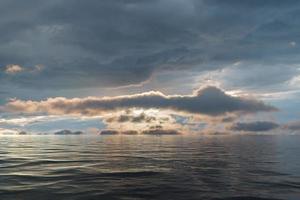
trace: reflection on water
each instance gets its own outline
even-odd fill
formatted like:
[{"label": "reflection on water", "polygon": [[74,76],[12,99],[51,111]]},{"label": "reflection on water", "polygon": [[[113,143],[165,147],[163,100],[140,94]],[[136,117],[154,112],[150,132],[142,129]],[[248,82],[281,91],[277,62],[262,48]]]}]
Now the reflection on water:
[{"label": "reflection on water", "polygon": [[111,199],[175,199],[226,199],[230,197],[249,197],[272,198],[295,200],[300,199],[300,136],[294,136],[158,136],[0,136],[0,199],[10,200],[37,199]]}]

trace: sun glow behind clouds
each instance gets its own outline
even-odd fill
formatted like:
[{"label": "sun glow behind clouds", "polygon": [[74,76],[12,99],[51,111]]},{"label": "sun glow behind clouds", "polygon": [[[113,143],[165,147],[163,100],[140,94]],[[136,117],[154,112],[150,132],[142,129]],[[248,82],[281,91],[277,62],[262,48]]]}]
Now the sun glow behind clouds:
[{"label": "sun glow behind clouds", "polygon": [[[182,132],[200,131],[203,127],[198,125],[197,118],[211,124],[215,121],[223,123],[222,118],[229,116],[248,115],[254,115],[260,112],[273,112],[278,110],[276,108],[261,101],[243,96],[229,94],[217,87],[210,86],[196,90],[192,95],[164,95],[163,93],[155,91],[130,95],[110,97],[98,97],[76,98],[69,99],[61,97],[38,101],[26,101],[14,99],[8,102],[4,107],[4,111],[16,115],[26,113],[26,117],[21,117],[13,119],[7,119],[0,121],[0,124],[10,127],[15,125],[14,130],[18,130],[22,127],[36,132],[38,127],[43,130],[50,130],[57,131],[58,128],[86,131],[96,127],[100,129],[105,128],[116,130],[131,130],[140,131],[157,129],[162,130],[170,130],[175,129]],[[64,128],[63,123],[68,124],[69,128]],[[193,118],[194,123],[186,119]],[[103,122],[103,126],[99,125]]]},{"label": "sun glow behind clouds", "polygon": [[170,111],[166,111],[157,109],[137,109],[133,108],[115,113],[111,113],[103,116],[103,118],[106,124],[108,129],[121,130],[128,130],[141,131],[149,129],[165,129],[178,128],[182,129],[182,128],[171,115]]}]

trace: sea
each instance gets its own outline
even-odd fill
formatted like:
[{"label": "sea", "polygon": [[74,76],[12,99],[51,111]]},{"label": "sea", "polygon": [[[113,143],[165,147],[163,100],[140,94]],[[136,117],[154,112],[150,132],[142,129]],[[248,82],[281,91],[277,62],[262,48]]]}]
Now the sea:
[{"label": "sea", "polygon": [[80,135],[75,136],[39,135],[0,136],[0,200],[112,200],[211,200],[263,200],[267,199],[294,200],[300,200],[300,135],[220,135],[210,136],[185,134],[187,135],[164,135],[160,136],[148,135]]}]

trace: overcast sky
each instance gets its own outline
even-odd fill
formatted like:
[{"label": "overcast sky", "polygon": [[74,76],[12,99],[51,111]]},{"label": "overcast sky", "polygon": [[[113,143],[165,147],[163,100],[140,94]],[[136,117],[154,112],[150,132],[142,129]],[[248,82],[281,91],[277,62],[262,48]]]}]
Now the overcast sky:
[{"label": "overcast sky", "polygon": [[31,132],[51,132],[63,129],[80,130],[87,132],[97,132],[104,129],[177,129],[183,132],[248,132],[297,132],[300,128],[300,1],[296,0],[154,0],[55,0],[48,1],[34,0],[19,1],[14,0],[0,0],[0,133],[13,133],[23,130]]}]

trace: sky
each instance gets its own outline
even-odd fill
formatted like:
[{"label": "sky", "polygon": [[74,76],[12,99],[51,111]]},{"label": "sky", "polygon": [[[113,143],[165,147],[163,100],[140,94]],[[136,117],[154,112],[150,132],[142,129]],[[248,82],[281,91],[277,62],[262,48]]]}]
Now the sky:
[{"label": "sky", "polygon": [[226,0],[68,0],[53,0],[49,1],[31,0],[22,1],[12,0],[0,0],[0,134],[16,134],[22,131],[30,133],[54,133],[61,130],[81,131],[85,133],[96,134],[102,131],[111,131],[131,133],[175,133],[213,134],[259,133],[300,133],[300,2],[296,0]]}]

